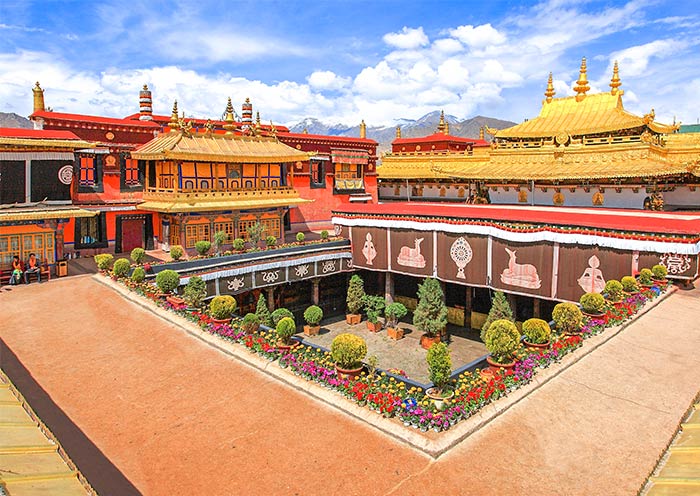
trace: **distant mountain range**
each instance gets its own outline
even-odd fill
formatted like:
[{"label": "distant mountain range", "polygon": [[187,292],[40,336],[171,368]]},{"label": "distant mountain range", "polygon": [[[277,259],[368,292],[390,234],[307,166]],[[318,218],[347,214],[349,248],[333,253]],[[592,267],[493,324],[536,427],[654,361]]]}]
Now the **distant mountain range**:
[{"label": "distant mountain range", "polygon": [[33,123],[28,119],[17,114],[13,113],[6,113],[0,112],[0,127],[15,128],[20,128],[29,129],[33,128]]}]

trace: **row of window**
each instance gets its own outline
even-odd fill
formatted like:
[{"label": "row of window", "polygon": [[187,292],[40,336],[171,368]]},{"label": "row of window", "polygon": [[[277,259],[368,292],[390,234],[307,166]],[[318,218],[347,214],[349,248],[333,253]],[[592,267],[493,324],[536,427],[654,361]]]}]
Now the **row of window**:
[{"label": "row of window", "polygon": [[35,253],[38,259],[43,262],[45,260],[52,264],[55,260],[54,253],[54,238],[55,234],[52,230],[51,232],[40,232],[0,235],[0,267],[5,268],[11,265],[12,260],[14,256],[19,256],[21,260],[27,260],[31,253]]},{"label": "row of window", "polygon": [[[240,220],[238,223],[238,236],[244,239],[249,239],[248,229],[259,221],[263,228],[261,239],[263,239],[270,235],[277,237],[281,237],[281,222],[279,218],[270,218],[272,219],[250,220]],[[213,235],[210,224],[206,223],[204,224],[193,224],[185,225],[185,247],[191,249],[195,247],[196,242],[202,240],[213,241]],[[234,237],[234,221],[214,222],[214,233],[219,232],[225,232],[227,236],[223,244],[232,244]],[[176,244],[180,244],[180,231],[179,226],[173,224],[170,228],[169,241],[171,245]]]}]

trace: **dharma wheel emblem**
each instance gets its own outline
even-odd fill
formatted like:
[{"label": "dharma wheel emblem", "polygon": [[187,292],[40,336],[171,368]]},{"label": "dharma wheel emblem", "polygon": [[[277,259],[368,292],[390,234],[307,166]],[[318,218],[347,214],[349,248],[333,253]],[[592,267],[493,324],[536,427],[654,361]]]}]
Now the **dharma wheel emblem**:
[{"label": "dharma wheel emblem", "polygon": [[468,263],[472,260],[473,252],[470,245],[464,237],[460,237],[452,243],[450,250],[450,257],[456,265],[458,269],[456,278],[466,279],[464,269]]},{"label": "dharma wheel emblem", "polygon": [[567,132],[559,132],[555,137],[555,141],[558,145],[563,146],[569,141],[570,137]]},{"label": "dharma wheel emblem", "polygon": [[73,175],[73,165],[65,165],[59,169],[58,173],[58,177],[59,181],[65,185],[70,185],[72,181]]}]

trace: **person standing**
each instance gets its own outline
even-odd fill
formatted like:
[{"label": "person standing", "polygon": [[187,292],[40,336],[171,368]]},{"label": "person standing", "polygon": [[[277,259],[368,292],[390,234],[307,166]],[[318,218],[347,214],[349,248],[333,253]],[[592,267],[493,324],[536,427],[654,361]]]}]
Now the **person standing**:
[{"label": "person standing", "polygon": [[27,262],[25,269],[24,275],[25,283],[29,285],[29,275],[36,273],[38,282],[41,283],[41,272],[38,261],[34,253],[31,253]]}]

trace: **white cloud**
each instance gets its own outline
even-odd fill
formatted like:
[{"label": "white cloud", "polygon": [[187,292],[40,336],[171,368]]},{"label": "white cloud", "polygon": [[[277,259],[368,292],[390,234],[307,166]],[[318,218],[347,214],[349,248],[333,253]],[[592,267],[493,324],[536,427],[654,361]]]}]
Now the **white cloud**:
[{"label": "white cloud", "polygon": [[339,90],[345,88],[350,84],[351,80],[350,78],[341,77],[330,71],[316,71],[306,78],[312,88],[320,90]]},{"label": "white cloud", "polygon": [[[634,77],[644,75],[648,68],[650,59],[664,57],[668,56],[687,47],[687,42],[669,39],[655,41],[641,45],[631,47],[615,52],[611,54],[611,59],[619,62],[620,66],[624,68],[625,75],[629,77]],[[612,73],[612,61],[609,66],[610,73]]]},{"label": "white cloud", "polygon": [[400,32],[392,33],[388,33],[383,36],[384,42],[389,45],[401,49],[412,49],[427,45],[429,40],[422,27],[416,28],[409,28],[404,26]]},{"label": "white cloud", "polygon": [[452,38],[445,38],[443,39],[439,39],[433,42],[432,46],[433,50],[439,53],[451,54],[462,51],[464,47],[459,41]]},{"label": "white cloud", "polygon": [[450,35],[465,44],[472,47],[479,48],[491,45],[498,45],[503,44],[506,40],[506,36],[494,28],[489,24],[480,25],[475,27],[471,25],[463,25],[449,31]]}]

